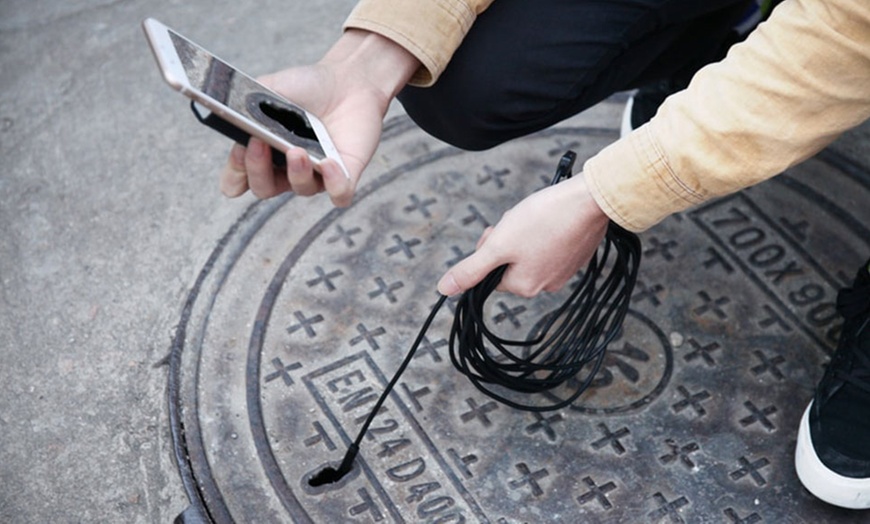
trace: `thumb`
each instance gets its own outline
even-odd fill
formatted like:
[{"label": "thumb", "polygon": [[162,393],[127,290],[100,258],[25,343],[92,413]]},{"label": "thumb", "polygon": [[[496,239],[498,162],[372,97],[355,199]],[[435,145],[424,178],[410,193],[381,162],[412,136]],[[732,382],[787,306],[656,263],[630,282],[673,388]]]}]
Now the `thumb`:
[{"label": "thumb", "polygon": [[454,266],[440,279],[437,286],[439,293],[448,296],[452,296],[463,292],[473,287],[485,278],[490,272],[501,264],[496,258],[488,255],[486,251],[477,251]]},{"label": "thumb", "polygon": [[325,189],[329,195],[334,205],[338,207],[348,207],[352,202],[354,194],[355,184],[355,180],[335,159],[326,159],[320,163],[322,177]]}]

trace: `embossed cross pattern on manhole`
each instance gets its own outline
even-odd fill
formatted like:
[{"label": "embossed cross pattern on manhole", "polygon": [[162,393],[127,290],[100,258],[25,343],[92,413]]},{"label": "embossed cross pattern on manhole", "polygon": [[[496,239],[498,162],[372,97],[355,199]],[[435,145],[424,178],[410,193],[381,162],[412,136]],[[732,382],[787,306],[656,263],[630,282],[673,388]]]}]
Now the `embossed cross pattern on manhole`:
[{"label": "embossed cross pattern on manhole", "polygon": [[[569,409],[546,413],[517,412],[484,396],[452,368],[446,350],[451,308],[443,310],[365,438],[354,471],[339,482],[313,488],[306,480],[324,465],[339,461],[436,300],[435,283],[444,270],[472,251],[479,234],[517,200],[546,184],[560,155],[570,147],[584,160],[616,138],[612,129],[560,127],[484,153],[463,153],[437,144],[401,119],[387,128],[384,161],[369,172],[353,206],[343,210],[315,206],[287,196],[252,205],[220,242],[190,293],[173,350],[170,396],[179,465],[192,504],[189,512],[219,522],[427,522],[431,523],[622,522],[857,522],[861,517],[820,504],[801,488],[791,465],[797,423],[836,342],[841,322],[834,309],[835,294],[870,251],[868,176],[848,160],[828,152],[766,184],[671,218],[642,235],[644,256],[629,315],[591,388]],[[559,294],[531,300],[497,294],[487,304],[488,323],[505,336],[524,337],[563,298]],[[578,385],[570,382],[545,396],[561,398]]]}]

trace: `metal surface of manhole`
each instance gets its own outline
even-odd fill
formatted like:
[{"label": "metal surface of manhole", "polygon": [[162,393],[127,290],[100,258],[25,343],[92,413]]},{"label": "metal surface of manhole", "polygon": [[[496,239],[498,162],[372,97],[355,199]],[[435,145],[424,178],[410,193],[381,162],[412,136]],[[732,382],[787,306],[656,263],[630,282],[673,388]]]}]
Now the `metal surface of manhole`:
[{"label": "metal surface of manhole", "polygon": [[[615,130],[562,126],[484,153],[465,153],[440,145],[400,118],[387,126],[380,172],[370,171],[350,209],[330,209],[287,196],[253,204],[219,243],[192,290],[182,317],[171,360],[170,407],[180,471],[192,503],[183,520],[206,517],[216,522],[492,522],[857,522],[868,517],[822,505],[802,489],[793,470],[792,457],[798,421],[834,345],[841,322],[833,307],[836,293],[870,252],[870,176],[829,151],[768,183],[671,218],[642,235],[644,254],[629,316],[592,387],[569,409],[541,414],[513,410],[482,395],[450,365],[445,345],[453,313],[445,307],[368,433],[352,474],[336,484],[312,488],[306,480],[324,465],[339,461],[436,300],[435,283],[446,268],[472,250],[481,232],[515,202],[547,183],[561,154],[570,147],[584,160],[616,138]],[[490,323],[506,335],[523,338],[562,296],[545,296],[533,301],[497,294],[487,304]],[[549,395],[568,395],[573,383]]]}]

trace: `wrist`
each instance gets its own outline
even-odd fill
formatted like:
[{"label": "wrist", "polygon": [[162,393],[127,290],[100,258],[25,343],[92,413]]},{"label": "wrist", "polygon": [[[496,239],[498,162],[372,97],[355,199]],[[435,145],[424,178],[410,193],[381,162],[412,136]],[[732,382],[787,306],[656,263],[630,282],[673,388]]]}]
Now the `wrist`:
[{"label": "wrist", "polygon": [[587,183],[583,172],[579,172],[570,179],[561,184],[565,185],[574,208],[577,212],[577,218],[585,223],[600,224],[606,225],[610,220],[610,218],[598,203],[592,194]]},{"label": "wrist", "polygon": [[341,78],[365,81],[367,85],[376,88],[387,101],[392,100],[407,83],[420,66],[419,60],[402,46],[380,34],[358,29],[347,29],[322,59],[320,63],[334,67]]}]

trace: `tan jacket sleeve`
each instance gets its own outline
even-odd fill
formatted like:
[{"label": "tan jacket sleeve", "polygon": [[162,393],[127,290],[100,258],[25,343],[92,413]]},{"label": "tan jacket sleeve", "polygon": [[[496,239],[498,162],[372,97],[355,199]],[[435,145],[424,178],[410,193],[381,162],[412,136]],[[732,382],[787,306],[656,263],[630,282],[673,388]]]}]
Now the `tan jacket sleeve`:
[{"label": "tan jacket sleeve", "polygon": [[353,28],[366,30],[380,34],[396,42],[409,51],[421,62],[422,67],[411,79],[411,85],[428,86],[434,83],[443,71],[478,15],[488,7],[493,0],[360,0],[344,24],[344,29]]},{"label": "tan jacket sleeve", "polygon": [[587,161],[583,169],[593,196],[609,217],[634,232],[647,229],[670,214],[762,181],[813,155],[846,130],[870,118],[870,0],[787,0],[742,44],[733,47],[724,61],[701,69],[686,90],[669,98],[650,122]]}]

